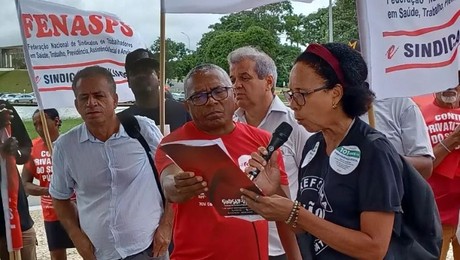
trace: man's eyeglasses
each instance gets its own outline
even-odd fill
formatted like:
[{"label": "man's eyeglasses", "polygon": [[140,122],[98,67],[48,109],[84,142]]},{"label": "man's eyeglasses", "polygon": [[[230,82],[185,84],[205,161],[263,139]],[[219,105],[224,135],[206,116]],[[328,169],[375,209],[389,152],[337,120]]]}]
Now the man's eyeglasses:
[{"label": "man's eyeglasses", "polygon": [[192,95],[186,100],[190,101],[193,105],[197,106],[201,106],[206,104],[207,103],[210,96],[215,100],[218,101],[226,99],[228,96],[229,89],[231,89],[231,87],[217,87],[208,92],[200,92]]},{"label": "man's eyeglasses", "polygon": [[286,91],[283,92],[284,96],[288,101],[290,103],[291,103],[293,99],[297,104],[297,105],[302,106],[306,104],[306,100],[305,97],[316,92],[322,90],[330,88],[328,86],[324,86],[312,90],[310,91],[303,92],[299,91],[298,92],[294,92],[290,90]]}]

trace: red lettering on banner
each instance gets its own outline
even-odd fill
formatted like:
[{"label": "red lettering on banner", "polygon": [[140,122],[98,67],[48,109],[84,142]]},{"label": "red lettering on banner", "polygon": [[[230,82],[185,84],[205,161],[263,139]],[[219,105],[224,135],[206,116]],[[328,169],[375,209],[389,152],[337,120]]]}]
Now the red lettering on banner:
[{"label": "red lettering on banner", "polygon": [[395,45],[391,45],[386,54],[387,54],[387,58],[390,59],[392,59],[395,54],[399,48],[399,46],[397,49]]},{"label": "red lettering on banner", "polygon": [[106,19],[106,28],[105,32],[110,33],[114,33],[113,27],[119,25],[119,23],[115,20],[114,20],[109,17],[105,17]]},{"label": "red lettering on banner", "polygon": [[88,26],[88,30],[89,30],[91,34],[99,34],[103,31],[104,27],[104,25],[102,19],[103,17],[99,15],[90,15],[89,17],[89,21],[92,23]]},{"label": "red lettering on banner", "polygon": [[63,15],[51,14],[22,14],[21,17],[24,33],[26,38],[31,38],[33,32],[37,38],[51,37],[63,35],[82,36],[86,36],[90,34],[97,35],[105,31],[106,33],[113,34],[118,29],[124,35],[128,37],[132,37],[134,33],[131,27],[120,21],[107,16],[95,15],[89,15],[87,18],[80,15],[70,16],[62,14]]},{"label": "red lettering on banner", "polygon": [[126,36],[130,37],[133,36],[133,32],[134,33],[131,27],[122,22],[120,22],[121,24],[121,28],[120,28],[122,33]]},{"label": "red lettering on banner", "polygon": [[71,34],[71,35],[76,36],[80,35],[81,36],[85,36],[89,35],[89,32],[86,27],[84,19],[82,16],[76,15],[74,18],[72,25]]},{"label": "red lettering on banner", "polygon": [[22,22],[25,35],[26,38],[30,38],[31,36],[31,31],[33,28],[33,19],[32,15],[28,14],[22,14],[21,17]]},{"label": "red lettering on banner", "polygon": [[67,15],[60,15],[60,17],[59,17],[55,15],[49,15],[49,20],[50,20],[53,27],[53,35],[56,36],[60,36],[62,32],[62,34],[69,35],[67,24]]},{"label": "red lettering on banner", "polygon": [[52,35],[52,31],[48,28],[47,24],[48,20],[47,16],[43,14],[44,15],[33,15],[37,25],[37,32],[36,36],[39,38],[46,37],[51,37]]}]

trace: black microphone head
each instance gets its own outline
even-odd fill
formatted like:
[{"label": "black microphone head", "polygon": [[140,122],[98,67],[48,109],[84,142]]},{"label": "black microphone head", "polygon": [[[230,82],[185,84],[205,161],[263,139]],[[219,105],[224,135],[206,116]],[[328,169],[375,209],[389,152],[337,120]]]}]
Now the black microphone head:
[{"label": "black microphone head", "polygon": [[[272,135],[270,142],[267,147],[267,154],[262,156],[267,162],[271,157],[272,153],[277,149],[281,147],[288,139],[293,129],[291,125],[286,122],[282,122],[275,130]],[[259,172],[258,168],[257,170],[250,173],[253,177],[251,179],[255,178]]]},{"label": "black microphone head", "polygon": [[275,136],[283,140],[283,143],[287,141],[293,129],[293,127],[289,124],[286,122],[282,122],[275,130],[272,138]]},{"label": "black microphone head", "polygon": [[266,159],[270,158],[272,153],[277,149],[283,145],[288,139],[293,129],[292,126],[285,122],[283,122],[276,128],[272,135],[269,145],[267,146],[268,154],[267,154],[265,159]]}]

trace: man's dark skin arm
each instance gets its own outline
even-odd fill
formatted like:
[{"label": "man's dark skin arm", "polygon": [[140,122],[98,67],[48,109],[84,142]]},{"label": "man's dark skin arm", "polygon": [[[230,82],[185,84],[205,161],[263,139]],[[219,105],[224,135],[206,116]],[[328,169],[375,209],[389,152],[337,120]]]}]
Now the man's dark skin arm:
[{"label": "man's dark skin arm", "polygon": [[28,167],[23,167],[23,171],[22,172],[21,177],[25,191],[30,195],[37,196],[49,195],[48,188],[49,187],[42,187],[37,185],[33,183],[33,178],[34,180],[32,173],[26,168]]},{"label": "man's dark skin arm", "polygon": [[6,140],[1,149],[8,154],[15,155],[17,164],[23,164],[27,162],[30,156],[31,149],[32,143],[29,137],[26,129],[19,115],[12,105],[4,101],[0,101],[0,128],[5,127],[9,122],[11,125],[12,137]]},{"label": "man's dark skin arm", "polygon": [[424,178],[427,179],[431,176],[433,168],[433,159],[429,156],[404,156],[404,157]]}]

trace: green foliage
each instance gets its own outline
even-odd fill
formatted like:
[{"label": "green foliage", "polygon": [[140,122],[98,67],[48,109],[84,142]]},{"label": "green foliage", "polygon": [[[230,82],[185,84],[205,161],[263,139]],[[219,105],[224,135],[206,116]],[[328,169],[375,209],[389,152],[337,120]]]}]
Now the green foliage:
[{"label": "green foliage", "polygon": [[[358,34],[358,28],[356,8],[356,0],[336,0],[333,9],[333,35],[334,42],[349,43],[347,42],[353,39],[359,39]],[[329,18],[329,13],[328,8],[321,8],[315,13],[309,15],[303,19],[304,41],[309,43],[316,42],[322,43],[327,42],[329,38],[328,34]]]},{"label": "green foliage", "polygon": [[[175,68],[176,78],[183,78],[190,69],[201,63],[214,63],[228,71],[227,56],[232,50],[244,46],[252,46],[261,49],[274,59],[278,68],[278,86],[282,86],[283,82],[287,84],[290,70],[295,59],[303,49],[306,44],[314,42],[323,43],[328,41],[328,8],[322,8],[308,16],[293,13],[293,7],[289,1],[268,5],[251,10],[227,15],[222,17],[219,22],[210,26],[210,31],[204,34],[198,45],[198,49],[194,52],[178,59],[178,63]],[[333,8],[334,26],[334,41],[346,43],[352,39],[358,39],[358,33],[355,0],[336,0]],[[279,38],[285,38],[286,42],[281,42]]]},{"label": "green foliage", "polygon": [[[181,65],[180,64],[184,58],[188,55],[189,51],[186,47],[184,43],[174,41],[167,37],[166,42],[166,79],[170,80],[179,78],[180,80],[183,76],[183,73],[178,73],[178,69]],[[149,49],[154,53],[159,61],[160,45],[160,38],[158,38]]]},{"label": "green foliage", "polygon": [[282,34],[285,30],[285,26],[284,17],[289,16],[293,14],[293,7],[289,1],[264,6],[250,10],[232,14],[225,16],[220,19],[220,22],[210,26],[210,29],[217,31],[243,31],[252,26],[258,26],[263,28],[274,34]]},{"label": "green foliage", "polygon": [[302,50],[298,47],[286,45],[279,45],[276,56],[272,56],[277,66],[278,75],[277,86],[287,86],[289,79],[289,74],[295,60],[300,54]]},{"label": "green foliage", "polygon": [[197,58],[198,63],[213,63],[220,66],[228,71],[228,66],[227,57],[230,52],[237,48],[244,46],[254,46],[264,51],[270,55],[276,55],[279,44],[279,39],[268,31],[260,27],[253,26],[242,32],[230,31],[225,31],[214,35],[207,43],[206,48],[199,48]]}]

